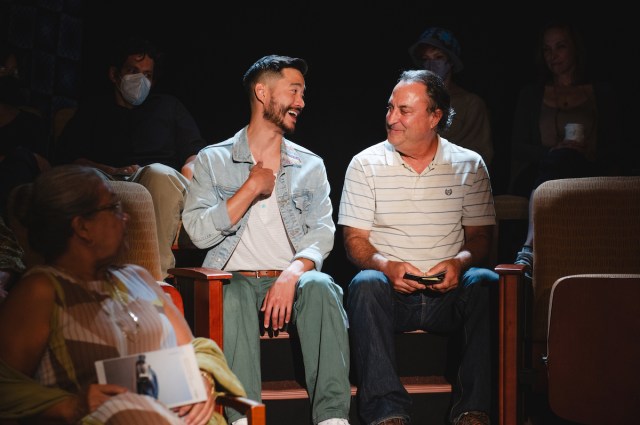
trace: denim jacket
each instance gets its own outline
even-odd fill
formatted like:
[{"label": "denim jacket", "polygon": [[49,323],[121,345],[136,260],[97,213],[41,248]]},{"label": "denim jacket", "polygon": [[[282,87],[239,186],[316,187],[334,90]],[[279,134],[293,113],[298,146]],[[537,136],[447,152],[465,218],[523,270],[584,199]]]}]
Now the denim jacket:
[{"label": "denim jacket", "polygon": [[[236,193],[248,177],[253,164],[245,127],[228,140],[206,147],[199,152],[195,164],[193,179],[188,190],[182,215],[183,224],[193,243],[200,248],[210,248],[202,266],[223,269],[240,240],[253,207],[236,224],[232,225],[227,209],[227,200]],[[324,261],[333,247],[335,227],[332,217],[332,204],[329,196],[330,188],[323,160],[311,151],[283,138],[281,149],[281,165],[277,175],[275,194],[287,234],[295,250],[293,259],[305,258],[314,262],[316,270],[320,270]]]}]

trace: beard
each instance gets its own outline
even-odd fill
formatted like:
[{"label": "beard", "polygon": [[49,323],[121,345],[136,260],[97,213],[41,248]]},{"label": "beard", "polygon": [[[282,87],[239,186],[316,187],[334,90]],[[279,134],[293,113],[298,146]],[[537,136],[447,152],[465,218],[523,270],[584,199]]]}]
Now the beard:
[{"label": "beard", "polygon": [[271,122],[277,126],[285,133],[292,134],[295,130],[295,124],[288,126],[285,123],[285,117],[287,116],[287,112],[290,108],[284,105],[278,104],[272,99],[269,103],[265,109],[263,113],[263,118]]}]

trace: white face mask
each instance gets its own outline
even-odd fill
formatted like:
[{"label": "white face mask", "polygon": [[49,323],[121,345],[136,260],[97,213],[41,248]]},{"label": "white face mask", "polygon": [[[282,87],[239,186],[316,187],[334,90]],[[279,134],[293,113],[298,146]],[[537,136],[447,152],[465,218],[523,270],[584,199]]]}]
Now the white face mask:
[{"label": "white face mask", "polygon": [[124,99],[129,103],[135,106],[142,104],[148,96],[151,86],[151,81],[141,73],[129,74],[122,76],[119,89]]},{"label": "white face mask", "polygon": [[452,67],[451,63],[449,61],[442,59],[438,59],[432,60],[428,59],[423,62],[423,66],[426,70],[430,70],[438,75],[444,80],[447,75],[450,71]]}]

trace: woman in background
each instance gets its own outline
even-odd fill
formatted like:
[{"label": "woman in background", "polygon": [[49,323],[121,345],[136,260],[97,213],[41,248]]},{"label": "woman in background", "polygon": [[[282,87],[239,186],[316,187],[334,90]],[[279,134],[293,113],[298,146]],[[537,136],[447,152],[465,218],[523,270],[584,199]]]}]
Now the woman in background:
[{"label": "woman in background", "polygon": [[[515,166],[510,191],[514,194],[529,197],[535,188],[547,180],[614,174],[619,171],[615,164],[619,163],[619,125],[616,121],[616,101],[613,89],[609,84],[592,81],[587,74],[586,51],[579,33],[569,22],[554,21],[544,26],[541,32],[538,59],[540,70],[540,82],[521,88],[515,112],[512,139],[512,159]],[[514,263],[527,265],[530,277],[533,260],[533,230],[532,215],[530,210],[527,238]]]}]

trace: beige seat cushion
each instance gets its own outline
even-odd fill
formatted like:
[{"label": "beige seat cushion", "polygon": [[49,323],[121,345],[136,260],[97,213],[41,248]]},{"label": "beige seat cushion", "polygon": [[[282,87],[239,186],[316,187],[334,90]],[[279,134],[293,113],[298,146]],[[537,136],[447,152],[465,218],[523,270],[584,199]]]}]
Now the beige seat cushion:
[{"label": "beige seat cushion", "polygon": [[157,281],[162,280],[159,258],[157,231],[152,198],[147,189],[139,183],[120,181],[110,182],[123,204],[123,210],[132,217],[128,222],[126,238],[129,249],[121,254],[117,261],[125,263],[132,263],[145,267]]}]

